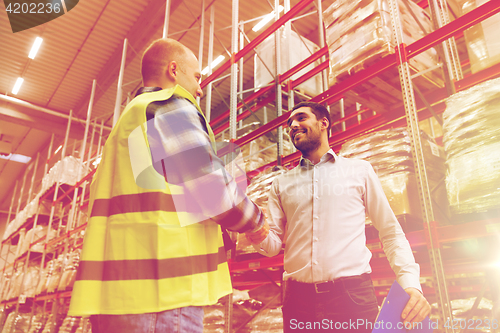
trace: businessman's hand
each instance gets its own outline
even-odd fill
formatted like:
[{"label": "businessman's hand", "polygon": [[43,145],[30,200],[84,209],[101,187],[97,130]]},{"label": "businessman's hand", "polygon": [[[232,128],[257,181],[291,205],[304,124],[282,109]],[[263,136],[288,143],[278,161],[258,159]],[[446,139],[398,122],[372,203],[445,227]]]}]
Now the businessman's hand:
[{"label": "businessman's hand", "polygon": [[265,221],[264,219],[264,223],[261,228],[254,232],[246,232],[245,235],[248,240],[253,244],[259,244],[263,241],[264,241],[267,236],[269,232],[269,226],[266,219]]},{"label": "businessman's hand", "polygon": [[404,309],[401,316],[407,328],[413,327],[413,324],[416,323],[421,322],[430,312],[431,307],[420,291],[418,289],[410,287],[404,290],[411,296]]}]

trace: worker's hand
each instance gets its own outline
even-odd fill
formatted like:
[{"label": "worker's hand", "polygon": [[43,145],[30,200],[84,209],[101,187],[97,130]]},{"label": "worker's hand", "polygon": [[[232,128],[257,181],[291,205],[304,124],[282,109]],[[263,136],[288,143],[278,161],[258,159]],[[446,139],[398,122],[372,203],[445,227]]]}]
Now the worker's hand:
[{"label": "worker's hand", "polygon": [[261,228],[254,232],[246,232],[245,235],[248,240],[253,244],[259,244],[266,239],[266,238],[269,233],[269,226],[266,219],[264,222]]},{"label": "worker's hand", "polygon": [[421,322],[425,317],[429,315],[431,307],[420,291],[418,289],[410,287],[404,290],[411,296],[404,309],[401,316],[404,322],[406,328],[412,329],[414,323]]}]

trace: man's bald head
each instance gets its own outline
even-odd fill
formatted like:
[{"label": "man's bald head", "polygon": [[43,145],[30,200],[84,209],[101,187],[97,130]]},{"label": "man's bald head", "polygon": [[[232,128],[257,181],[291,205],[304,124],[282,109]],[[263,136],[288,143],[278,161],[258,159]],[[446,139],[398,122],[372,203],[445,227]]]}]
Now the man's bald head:
[{"label": "man's bald head", "polygon": [[155,40],[144,53],[141,62],[141,73],[144,83],[148,86],[147,82],[161,80],[167,69],[167,67],[172,60],[182,64],[183,60],[191,51],[178,41],[167,38]]}]

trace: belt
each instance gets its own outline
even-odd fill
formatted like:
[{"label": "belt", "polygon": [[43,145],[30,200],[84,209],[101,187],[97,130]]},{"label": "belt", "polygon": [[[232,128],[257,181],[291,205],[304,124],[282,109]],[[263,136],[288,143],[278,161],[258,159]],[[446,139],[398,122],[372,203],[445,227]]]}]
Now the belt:
[{"label": "belt", "polygon": [[355,276],[343,277],[336,279],[332,281],[326,281],[311,283],[307,283],[291,280],[286,281],[286,283],[289,283],[290,287],[297,290],[300,290],[306,293],[316,293],[318,294],[330,292],[341,289],[348,288],[352,286],[355,286],[362,282],[367,280],[371,280],[370,275],[366,273],[361,275]]}]

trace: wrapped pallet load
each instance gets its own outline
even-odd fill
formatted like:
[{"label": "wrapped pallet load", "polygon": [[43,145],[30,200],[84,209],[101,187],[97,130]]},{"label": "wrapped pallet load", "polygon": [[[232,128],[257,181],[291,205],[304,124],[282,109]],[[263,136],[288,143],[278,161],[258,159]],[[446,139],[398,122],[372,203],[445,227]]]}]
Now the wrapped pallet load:
[{"label": "wrapped pallet load", "polygon": [[[394,52],[397,45],[393,32],[393,26],[390,13],[389,0],[336,0],[322,13],[326,29],[326,37],[329,50],[330,66],[329,82],[330,86],[335,84],[351,74],[371,64],[382,57]],[[420,7],[412,1],[398,0],[399,13],[403,32],[403,43],[408,45],[421,38],[432,31],[432,23],[427,13]],[[413,72],[425,71],[439,63],[436,51],[432,48],[408,60]],[[430,71],[423,74],[432,81],[441,82],[440,75],[434,71]]]},{"label": "wrapped pallet load", "polygon": [[[349,158],[363,159],[371,163],[380,180],[391,207],[406,232],[422,229],[421,220],[421,211],[416,178],[411,149],[411,140],[405,127],[374,132],[348,141],[342,147],[339,155]],[[444,184],[444,151],[425,133],[421,132],[422,145],[429,186],[433,203],[435,219],[442,224],[448,224],[448,205],[446,198]],[[368,218],[366,223],[370,224]]]},{"label": "wrapped pallet load", "polygon": [[[287,40],[284,31],[279,29],[280,39],[280,48],[281,60],[280,73],[282,73],[298,64],[319,50],[319,47],[314,43],[292,31],[290,41]],[[276,71],[275,35],[271,35],[255,48],[256,54],[254,60],[254,76],[255,88],[265,87],[270,83],[274,82],[274,78]],[[310,96],[316,96],[322,92],[321,77],[316,75],[298,86],[297,89],[303,93]],[[317,62],[307,66],[292,76],[291,79],[295,80],[311,70],[319,64]],[[287,45],[290,45],[290,52],[287,51]]]},{"label": "wrapped pallet load", "polygon": [[[464,31],[464,35],[471,66],[471,72],[475,73],[496,64],[500,62],[500,42],[497,35],[498,31],[500,28],[500,21],[497,14],[479,23]],[[469,0],[462,3],[462,14],[465,14],[475,9],[490,0]]]},{"label": "wrapped pallet load", "polygon": [[494,210],[500,208],[500,119],[498,111],[500,107],[500,79],[494,79],[480,84],[451,96],[446,100],[446,109],[443,115],[443,142],[446,153],[446,185],[452,213],[457,214],[479,213]]}]

